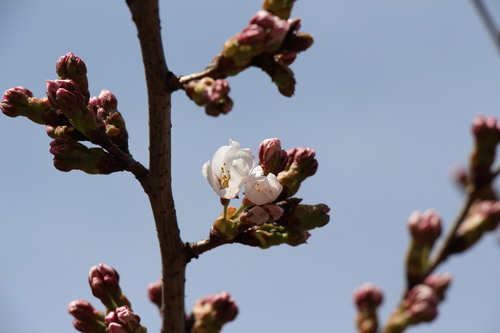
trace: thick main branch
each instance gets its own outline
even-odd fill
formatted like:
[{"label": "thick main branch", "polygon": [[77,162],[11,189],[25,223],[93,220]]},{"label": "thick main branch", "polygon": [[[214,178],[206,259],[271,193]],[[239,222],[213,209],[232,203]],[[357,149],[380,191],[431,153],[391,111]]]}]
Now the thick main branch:
[{"label": "thick main branch", "polygon": [[185,247],[180,237],[172,193],[171,182],[171,93],[174,89],[169,84],[169,78],[173,77],[168,70],[163,51],[160,28],[158,0],[126,0],[137,28],[144,62],[148,94],[150,141],[150,172],[146,180],[142,182],[145,191],[148,195],[153,212],[161,250],[163,279],[164,284],[162,313],[163,317],[162,333],[184,333],[184,297],[185,269],[188,259]]}]

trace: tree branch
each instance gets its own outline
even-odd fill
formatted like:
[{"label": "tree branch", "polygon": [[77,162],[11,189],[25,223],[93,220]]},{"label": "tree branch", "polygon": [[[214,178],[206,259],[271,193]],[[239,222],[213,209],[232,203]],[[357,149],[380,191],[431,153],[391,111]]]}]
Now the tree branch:
[{"label": "tree branch", "polygon": [[126,0],[137,28],[144,62],[148,95],[150,140],[150,172],[145,181],[141,183],[150,200],[159,240],[162,262],[162,274],[163,284],[162,307],[161,311],[163,316],[162,333],[184,333],[184,297],[185,271],[186,265],[189,260],[185,246],[180,237],[174,204],[171,185],[171,92],[176,89],[172,75],[169,71],[164,56],[161,37],[158,0]]},{"label": "tree branch", "polygon": [[495,43],[499,51],[500,51],[500,34],[496,26],[492,17],[488,11],[482,0],[472,0],[472,1],[476,8],[484,23]]}]

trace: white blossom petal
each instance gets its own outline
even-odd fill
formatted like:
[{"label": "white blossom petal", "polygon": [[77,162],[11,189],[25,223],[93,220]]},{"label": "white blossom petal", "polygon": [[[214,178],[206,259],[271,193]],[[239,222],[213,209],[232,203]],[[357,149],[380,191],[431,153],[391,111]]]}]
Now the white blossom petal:
[{"label": "white blossom petal", "polygon": [[253,167],[255,163],[255,158],[249,149],[241,149],[239,142],[230,140],[228,146],[223,146],[218,149],[213,156],[211,162],[209,161],[203,165],[202,173],[214,190],[221,198],[230,199],[236,197]]},{"label": "white blossom petal", "polygon": [[257,166],[257,167],[253,169],[246,181],[244,194],[250,201],[257,205],[262,205],[267,203],[272,202],[279,196],[283,188],[276,176],[274,174],[270,173],[266,176],[263,175],[263,171],[261,166]]}]

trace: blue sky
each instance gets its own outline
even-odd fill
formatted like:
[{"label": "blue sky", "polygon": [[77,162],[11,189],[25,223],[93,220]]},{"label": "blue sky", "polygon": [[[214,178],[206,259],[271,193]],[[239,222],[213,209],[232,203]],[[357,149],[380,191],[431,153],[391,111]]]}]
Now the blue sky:
[{"label": "blue sky", "polygon": [[[315,45],[292,64],[298,83],[294,98],[283,98],[263,72],[253,68],[229,80],[235,109],[228,115],[210,119],[180,91],[173,96],[173,181],[177,212],[184,241],[203,239],[221,210],[217,197],[201,174],[201,167],[220,146],[233,139],[256,152],[261,140],[279,136],[284,147],[313,147],[320,165],[317,174],[304,183],[298,194],[307,203],[326,203],[332,208],[330,225],[313,232],[308,244],[295,248],[284,246],[263,250],[236,245],[224,246],[201,256],[188,266],[186,307],[203,295],[228,290],[240,306],[239,316],[223,332],[355,332],[353,321],[355,313],[350,297],[354,288],[370,280],[386,292],[380,318],[384,322],[398,302],[403,284],[403,261],[408,241],[406,221],[413,210],[436,209],[449,225],[463,200],[449,176],[453,166],[465,164],[471,147],[470,123],[475,114],[500,115],[500,57],[470,1],[444,0],[348,0],[297,1],[292,16],[302,18],[302,30],[315,36]],[[76,171],[64,174],[54,169],[44,128],[24,119],[1,117],[0,122],[0,296],[0,332],[72,332],[71,321],[66,308],[70,300],[86,299],[98,306],[87,285],[88,268],[101,262],[114,266],[122,276],[122,287],[150,332],[159,332],[159,312],[146,298],[146,285],[160,277],[160,263],[153,221],[146,196],[131,174],[123,173],[96,177]],[[124,1],[18,1],[0,2],[0,88],[2,92],[13,86],[23,85],[40,97],[45,95],[45,79],[55,79],[55,60],[70,51],[84,59],[88,68],[91,95],[98,95],[102,88],[114,92],[129,130],[131,154],[142,163],[147,164],[147,107],[140,51],[135,29]],[[160,1],[166,57],[172,72],[185,75],[201,70],[220,51],[224,40],[242,29],[260,7],[261,1]],[[494,233],[464,255],[453,257],[439,270],[453,273],[454,281],[436,322],[412,328],[408,332],[497,332],[500,325],[499,244]]]}]

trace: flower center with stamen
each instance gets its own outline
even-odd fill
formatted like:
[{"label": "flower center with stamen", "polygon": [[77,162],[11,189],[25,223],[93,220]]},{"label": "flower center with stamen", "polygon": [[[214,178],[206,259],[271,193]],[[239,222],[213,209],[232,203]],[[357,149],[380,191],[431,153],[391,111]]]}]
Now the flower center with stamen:
[{"label": "flower center with stamen", "polygon": [[231,178],[230,171],[225,169],[226,163],[223,163],[224,166],[221,167],[221,177],[220,182],[222,187],[220,188],[228,188],[229,186],[229,181]]},{"label": "flower center with stamen", "polygon": [[267,188],[261,189],[259,185],[261,184],[257,183],[254,187],[258,192],[267,192],[268,190]]}]

